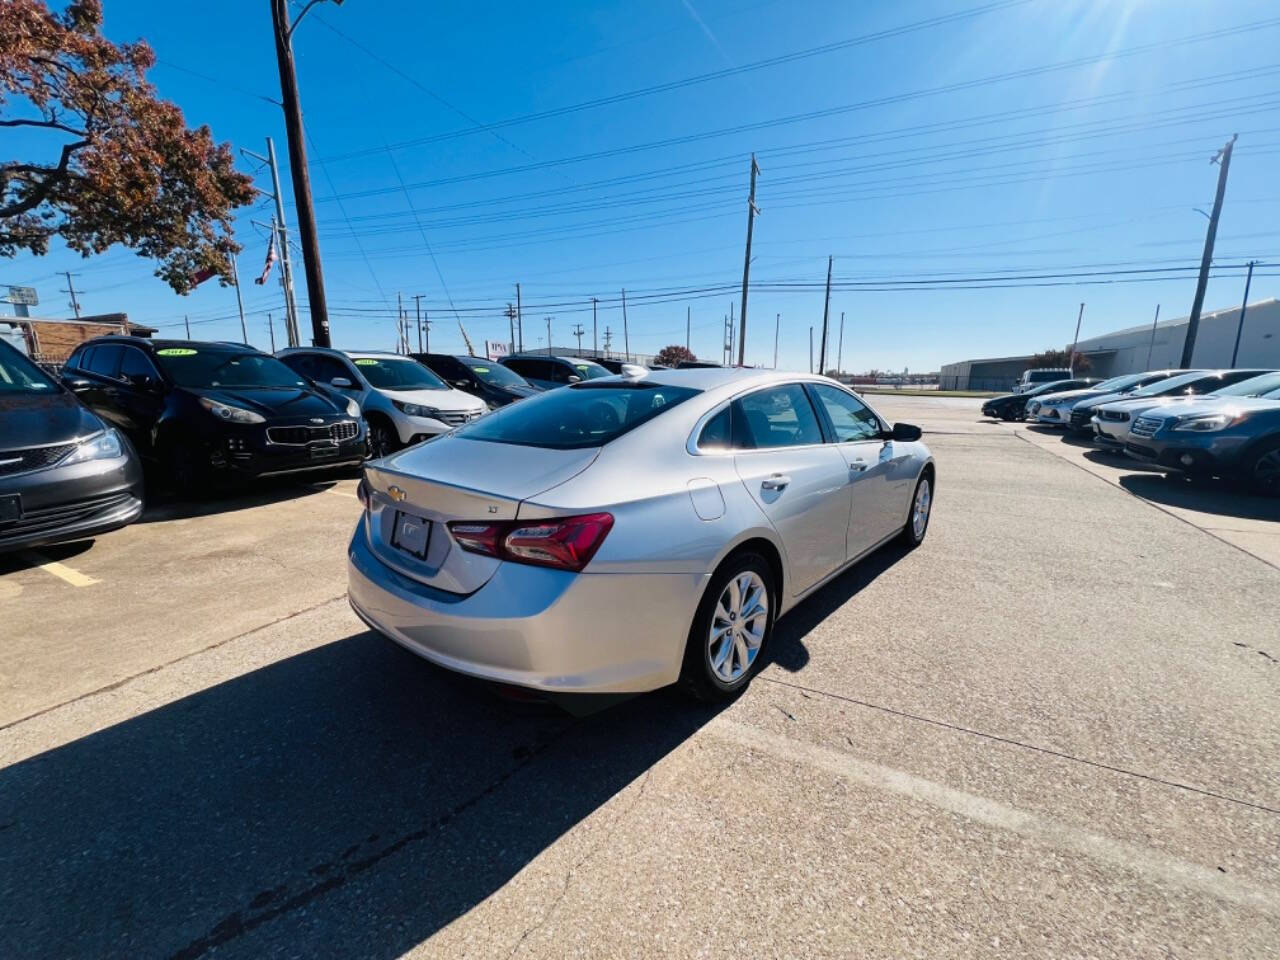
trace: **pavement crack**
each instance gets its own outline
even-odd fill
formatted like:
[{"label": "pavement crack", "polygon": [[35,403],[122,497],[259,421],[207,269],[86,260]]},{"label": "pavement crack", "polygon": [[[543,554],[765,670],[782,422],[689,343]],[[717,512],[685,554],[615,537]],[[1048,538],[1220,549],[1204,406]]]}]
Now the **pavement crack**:
[{"label": "pavement crack", "polygon": [[928,724],[955,732],[1031,751],[1096,768],[1272,814],[1280,814],[1280,809],[1196,786],[1129,769],[1003,736],[916,714],[848,696],[766,676],[760,675],[757,680],[797,690],[805,690],[818,695],[905,719]]},{"label": "pavement crack", "polygon": [[[257,894],[244,910],[234,910],[212,926],[208,932],[170,955],[170,960],[194,960],[231,942],[272,920],[301,909],[373,868],[408,847],[430,837],[458,817],[498,791],[535,759],[576,726],[570,722],[549,736],[523,759],[472,794],[440,814],[423,826],[405,834],[363,857],[354,858],[363,844],[356,844],[344,850],[335,861],[318,864],[306,872],[312,876],[325,878],[287,896],[288,883]],[[376,834],[368,840],[377,840]]]}]

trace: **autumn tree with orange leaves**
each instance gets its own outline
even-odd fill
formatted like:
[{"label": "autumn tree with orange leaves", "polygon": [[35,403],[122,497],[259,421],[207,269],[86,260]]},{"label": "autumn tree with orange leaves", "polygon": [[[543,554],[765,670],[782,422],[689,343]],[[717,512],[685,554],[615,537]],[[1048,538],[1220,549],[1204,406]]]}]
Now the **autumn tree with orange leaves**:
[{"label": "autumn tree with orange leaves", "polygon": [[178,293],[188,292],[196,274],[212,270],[225,279],[230,275],[230,255],[239,249],[232,239],[231,212],[254,199],[251,178],[234,170],[230,145],[215,143],[207,125],[189,130],[179,107],[160,98],[144,76],[156,59],[146,42],[115,44],[103,37],[101,0],[75,0],[59,15],[40,0],[0,0],[0,156],[22,153],[22,158],[0,162],[0,257],[12,257],[23,251],[44,255],[54,235],[86,257],[119,243],[158,263],[156,273]]}]

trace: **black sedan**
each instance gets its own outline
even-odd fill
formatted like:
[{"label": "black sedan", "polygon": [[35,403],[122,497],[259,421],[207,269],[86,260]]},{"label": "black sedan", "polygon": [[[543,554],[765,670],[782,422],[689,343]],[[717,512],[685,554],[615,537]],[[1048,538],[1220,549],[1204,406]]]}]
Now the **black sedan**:
[{"label": "black sedan", "polygon": [[358,465],[367,455],[367,433],[357,404],[303,378],[277,359],[245,345],[113,336],[95,339],[76,349],[63,370],[64,381],[93,411],[128,435],[144,459],[162,468],[180,491],[199,489],[216,480],[262,476]]},{"label": "black sedan", "polygon": [[1027,401],[1035,396],[1087,388],[1098,381],[1091,379],[1066,379],[1039,385],[1026,393],[1001,395],[987,400],[982,405],[983,416],[1010,421],[1024,419]]},{"label": "black sedan", "polygon": [[516,372],[499,363],[470,355],[451,355],[431,353],[419,353],[411,355],[452,386],[478,397],[493,409],[541,392],[541,388],[534,386]]},{"label": "black sedan", "polygon": [[87,538],[122,527],[136,519],[143,511],[143,476],[141,466],[127,439],[82,406],[72,394],[10,345],[0,340],[0,553],[47,543]]}]

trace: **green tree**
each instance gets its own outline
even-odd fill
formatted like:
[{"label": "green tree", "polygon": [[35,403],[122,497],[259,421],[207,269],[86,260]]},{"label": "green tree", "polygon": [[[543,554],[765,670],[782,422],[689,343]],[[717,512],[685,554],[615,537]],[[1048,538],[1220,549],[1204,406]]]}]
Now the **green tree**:
[{"label": "green tree", "polygon": [[670,345],[661,349],[655,357],[655,363],[663,365],[673,367],[684,361],[693,361],[697,359],[693,352],[681,345]]},{"label": "green tree", "polygon": [[115,44],[103,37],[101,0],[74,0],[58,15],[42,0],[0,0],[0,127],[26,131],[25,151],[38,157],[0,162],[0,256],[11,257],[23,251],[44,255],[54,235],[86,257],[120,243],[159,263],[155,273],[181,294],[191,289],[194,275],[210,271],[229,278],[231,254],[239,249],[232,239],[231,212],[254,199],[251,178],[235,170],[230,145],[215,143],[207,125],[189,130],[179,107],[160,98],[145,76],[156,60],[146,42]]}]

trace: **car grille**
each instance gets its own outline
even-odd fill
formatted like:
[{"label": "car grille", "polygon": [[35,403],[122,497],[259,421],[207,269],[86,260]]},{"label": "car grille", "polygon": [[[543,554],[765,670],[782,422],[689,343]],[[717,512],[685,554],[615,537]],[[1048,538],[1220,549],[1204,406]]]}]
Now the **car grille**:
[{"label": "car grille", "polygon": [[451,426],[459,426],[478,419],[484,411],[441,411],[437,418],[441,421]]},{"label": "car grille", "polygon": [[1112,422],[1123,422],[1129,420],[1129,415],[1127,412],[1102,410],[1098,414],[1100,419]]},{"label": "car grille", "polygon": [[92,517],[96,514],[124,505],[132,499],[132,495],[126,492],[36,509],[24,509],[21,519],[0,523],[0,541],[55,531],[62,527],[74,524]]},{"label": "car grille", "polygon": [[1142,438],[1151,438],[1157,431],[1163,423],[1162,419],[1146,417],[1140,417],[1135,420],[1130,429],[1130,433],[1135,436]]},{"label": "car grille", "polygon": [[54,465],[70,453],[78,444],[72,443],[5,451],[0,451],[0,476],[9,475],[35,470]]},{"label": "car grille", "polygon": [[1157,459],[1157,453],[1153,449],[1136,443],[1129,442],[1124,445],[1126,450],[1140,457],[1148,459]]},{"label": "car grille", "polygon": [[321,426],[280,426],[267,428],[268,441],[275,444],[300,446],[319,441],[343,441],[353,439],[358,435],[359,429],[356,422],[348,420]]},{"label": "car grille", "polygon": [[1070,418],[1070,423],[1072,427],[1077,428],[1083,427],[1089,423],[1092,415],[1091,411],[1087,409],[1073,409]]}]

